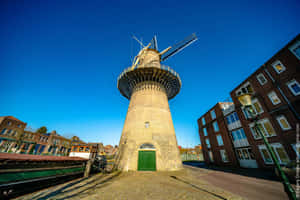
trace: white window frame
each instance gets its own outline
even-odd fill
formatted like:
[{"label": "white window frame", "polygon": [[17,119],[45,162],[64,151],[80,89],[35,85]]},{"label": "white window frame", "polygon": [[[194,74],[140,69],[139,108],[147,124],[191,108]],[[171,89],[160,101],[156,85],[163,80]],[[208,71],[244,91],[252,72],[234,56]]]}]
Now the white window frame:
[{"label": "white window frame", "polygon": [[[258,81],[260,84],[261,85],[263,85],[267,83],[268,81],[264,75],[263,73],[259,73],[256,77]],[[266,81],[265,82],[261,82],[261,81],[260,77],[264,77],[262,78]]]},{"label": "white window frame", "polygon": [[212,119],[216,119],[216,115],[215,110],[211,110],[210,113]]},{"label": "white window frame", "polygon": [[[214,120],[213,125],[214,132],[219,132],[220,130],[219,126],[216,120],[215,122]],[[217,128],[219,130],[216,130],[216,126]]]},{"label": "white window frame", "polygon": [[[228,155],[225,150],[221,149],[223,150],[220,150],[220,154],[223,162],[225,163],[229,162],[228,158]],[[226,158],[227,156],[227,159],[224,158]],[[226,153],[226,157],[225,155]]]},{"label": "white window frame", "polygon": [[295,53],[294,50],[295,49],[298,47],[299,49],[300,44],[300,40],[297,41],[292,45],[289,47],[289,49],[300,61],[300,56]]},{"label": "white window frame", "polygon": [[208,153],[210,162],[214,162],[214,159],[213,154],[211,150],[209,150]]},{"label": "white window frame", "polygon": [[[218,146],[224,146],[224,142],[221,134],[217,134],[219,135],[216,135]],[[219,139],[217,138],[220,138],[222,142],[222,144],[219,143]]]},{"label": "white window frame", "polygon": [[207,148],[211,148],[210,142],[209,138],[207,138],[205,139],[205,143],[207,147]]},{"label": "white window frame", "polygon": [[297,152],[297,148],[300,149],[300,144],[293,144],[291,145],[297,156],[300,158],[300,154],[298,150]]},{"label": "white window frame", "polygon": [[[267,135],[264,137],[273,137],[277,135],[274,128],[271,123],[267,118],[266,118],[259,120],[257,123],[261,125],[264,130],[265,133],[266,131]],[[255,139],[257,140],[262,138],[259,134],[258,132],[257,135],[258,133],[258,137],[255,137],[254,123],[250,123],[252,124],[249,124],[250,129],[252,134],[254,138]],[[268,122],[272,128],[274,132],[274,135],[270,135],[267,131],[264,125],[264,122]]]},{"label": "white window frame", "polygon": [[[273,105],[277,105],[281,103],[281,101],[279,97],[278,96],[275,91],[271,91],[272,92],[268,93],[268,96],[271,101]],[[279,101],[277,103],[273,101],[275,100],[271,97],[274,97],[278,99]]]},{"label": "white window frame", "polygon": [[[252,108],[254,109],[255,113],[255,115],[263,113],[264,111],[260,103],[257,98],[256,98],[252,100]],[[261,110],[260,112],[257,111],[254,105],[254,103],[258,103],[259,106]]]},{"label": "white window frame", "polygon": [[287,85],[288,87],[293,94],[295,96],[296,96],[300,95],[300,92],[296,93],[291,86],[291,85],[296,83],[300,88],[300,84],[294,79],[290,81],[287,83]]},{"label": "white window frame", "polygon": [[[273,68],[277,73],[278,74],[279,74],[285,71],[286,69],[286,67],[278,60],[277,60],[271,64]],[[283,67],[282,71],[278,71],[276,67],[276,65],[278,65],[279,64]]]},{"label": "white window frame", "polygon": [[[207,129],[205,128],[203,128],[203,132],[204,136],[207,136],[208,134]],[[204,130],[205,130],[205,131],[204,132]]]},{"label": "white window frame", "polygon": [[[273,159],[272,158],[265,145],[259,145],[258,147],[262,157],[263,157],[263,159],[266,165],[267,164],[273,164]],[[273,147],[273,150],[276,156],[276,157],[280,164],[285,165],[290,161],[284,162],[283,162],[278,154],[277,149],[276,151],[276,147],[278,148],[282,148],[285,154],[289,161],[290,159],[286,151],[281,143],[271,143],[270,146]],[[271,158],[271,160],[272,162],[266,162],[266,161],[262,153],[261,149],[266,149],[267,151],[267,152]]]},{"label": "white window frame", "polygon": [[[284,115],[279,115],[281,116],[277,116],[276,119],[282,130],[290,130],[291,128],[291,127],[288,121]],[[282,124],[281,125],[280,119],[284,119],[286,122],[288,126],[286,129]]]}]

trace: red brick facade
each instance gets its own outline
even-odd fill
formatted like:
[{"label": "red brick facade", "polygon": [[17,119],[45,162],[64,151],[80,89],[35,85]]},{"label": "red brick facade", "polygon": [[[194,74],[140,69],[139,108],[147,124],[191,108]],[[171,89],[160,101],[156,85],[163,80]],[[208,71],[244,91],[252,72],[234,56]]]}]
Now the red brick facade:
[{"label": "red brick facade", "polygon": [[[202,143],[202,147],[204,159],[207,164],[212,163],[219,165],[225,165],[238,166],[238,163],[235,154],[230,136],[227,127],[221,107],[222,103],[217,103],[214,107],[198,119],[198,123],[200,139]],[[221,156],[220,150],[225,150],[228,158],[228,162],[224,162]],[[217,135],[221,135],[223,141],[223,145],[219,145],[217,139]],[[217,122],[220,131],[215,131],[213,127],[213,122]],[[213,155],[213,161],[210,160],[209,155],[209,151],[211,151]],[[214,110],[216,117],[215,119],[212,119],[211,112]],[[209,139],[210,143],[210,149],[206,144],[206,139]],[[207,132],[207,137],[204,134],[203,128],[206,128]],[[202,124],[202,118],[206,119],[205,120],[205,125]]]},{"label": "red brick facade", "polygon": [[[300,123],[300,57],[299,53],[300,43],[300,35],[299,35],[277,53],[233,90],[230,94],[238,116],[240,125],[243,129],[248,143],[245,147],[251,149],[251,158],[257,163],[257,167],[264,168],[272,168],[273,165],[266,154],[263,140],[255,135],[256,133],[249,127],[253,125],[253,119],[247,117],[240,104],[237,98],[242,88],[246,88],[252,95],[253,102],[256,102],[254,109],[258,113],[256,116],[261,124],[261,128],[265,131],[268,136],[268,140],[270,144],[277,148],[275,153],[283,165],[288,163],[289,160],[295,160],[296,156],[295,148],[296,138],[296,125]],[[199,133],[203,148],[205,162],[210,163],[208,152],[211,150],[214,158],[214,163],[218,165],[232,165],[239,166],[237,151],[237,147],[234,146],[233,141],[232,131],[229,130],[222,111],[220,102],[198,119]],[[215,133],[212,127],[212,119],[210,115],[210,110],[215,110],[216,117],[224,143],[224,146],[218,146]],[[225,149],[228,155],[230,162],[226,163],[222,162],[219,150]],[[205,139],[209,137],[211,148],[207,148]],[[204,136],[203,128],[207,127],[208,136]],[[295,46],[298,46],[298,53],[292,52]],[[206,124],[202,126],[202,117],[205,118]]]}]

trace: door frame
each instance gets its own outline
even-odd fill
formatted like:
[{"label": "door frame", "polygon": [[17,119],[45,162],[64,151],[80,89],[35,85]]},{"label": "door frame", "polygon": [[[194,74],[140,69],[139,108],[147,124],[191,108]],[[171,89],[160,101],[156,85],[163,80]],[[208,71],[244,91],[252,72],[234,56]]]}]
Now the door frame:
[{"label": "door frame", "polygon": [[[156,162],[157,164],[156,160],[157,156],[156,155],[156,149],[138,149],[137,160],[137,171],[157,171],[157,165]],[[139,170],[139,152],[142,151],[153,151],[154,152],[155,160],[155,170]]]}]

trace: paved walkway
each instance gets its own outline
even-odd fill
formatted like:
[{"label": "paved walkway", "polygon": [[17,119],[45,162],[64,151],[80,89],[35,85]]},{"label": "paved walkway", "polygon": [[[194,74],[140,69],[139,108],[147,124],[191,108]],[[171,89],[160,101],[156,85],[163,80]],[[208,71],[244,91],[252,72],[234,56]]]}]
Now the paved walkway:
[{"label": "paved walkway", "polygon": [[198,168],[190,166],[185,165],[185,168],[196,171],[200,170],[203,172],[197,174],[195,178],[197,178],[207,182],[215,186],[241,196],[243,199],[252,200],[261,200],[259,199],[268,200],[286,200],[289,198],[284,191],[282,183],[278,181],[273,177],[269,174],[264,175],[258,173],[256,177],[252,172],[248,175],[244,172],[245,170],[235,172],[232,170],[222,171],[214,169],[210,169]]},{"label": "paved walkway", "polygon": [[196,199],[203,200],[239,200],[242,198],[232,194],[219,188],[213,186],[202,180],[199,175],[204,176],[209,174],[210,172],[204,169],[185,167],[185,170],[177,172],[136,172],[120,173],[116,172],[111,174],[103,175],[99,174],[86,179],[79,179],[30,194],[17,198],[21,200],[53,199],[60,200],[71,199],[90,200],[94,199],[101,200],[150,200],[192,200]]}]

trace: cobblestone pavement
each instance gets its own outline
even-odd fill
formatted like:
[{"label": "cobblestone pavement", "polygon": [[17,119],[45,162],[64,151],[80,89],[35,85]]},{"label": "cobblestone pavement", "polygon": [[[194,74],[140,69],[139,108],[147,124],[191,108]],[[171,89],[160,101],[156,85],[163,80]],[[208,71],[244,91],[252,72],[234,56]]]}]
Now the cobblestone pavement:
[{"label": "cobblestone pavement", "polygon": [[[202,173],[195,174],[195,178],[198,178],[211,184],[212,185],[223,189],[229,191],[242,197],[246,200],[287,200],[288,198],[287,194],[284,192],[283,185],[281,182],[274,180],[270,180],[259,178],[254,177],[250,177],[245,174],[243,175],[227,172],[210,169],[197,168],[185,165],[185,167],[195,171],[202,170]],[[295,187],[294,183],[292,186]]]},{"label": "cobblestone pavement", "polygon": [[239,200],[243,198],[232,194],[219,188],[217,188],[201,180],[200,175],[204,176],[210,172],[206,170],[197,168],[184,167],[186,168],[184,170],[175,172],[131,172],[125,173],[113,172],[115,173],[105,175],[99,174],[86,179],[79,179],[46,189],[27,195],[17,198],[20,200],[54,199],[59,200],[72,199],[76,200],[77,199],[85,200],[89,199],[106,200],[151,200],[191,200],[195,199],[212,200]]}]

